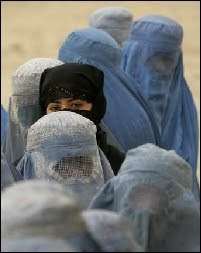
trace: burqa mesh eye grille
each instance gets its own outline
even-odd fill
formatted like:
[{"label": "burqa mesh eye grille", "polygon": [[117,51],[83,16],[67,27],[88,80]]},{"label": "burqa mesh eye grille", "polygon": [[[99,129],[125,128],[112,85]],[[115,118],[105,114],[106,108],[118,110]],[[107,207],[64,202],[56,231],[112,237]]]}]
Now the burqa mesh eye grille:
[{"label": "burqa mesh eye grille", "polygon": [[79,179],[81,178],[86,179],[90,177],[92,173],[93,167],[93,161],[91,157],[87,156],[78,156],[74,157],[62,157],[60,161],[57,162],[57,163],[52,169],[59,174],[62,178],[67,179]]},{"label": "burqa mesh eye grille", "polygon": [[128,197],[128,201],[129,205],[135,209],[142,210],[150,210],[154,212],[159,212],[159,211],[164,209],[164,208],[168,207],[169,201],[166,191],[156,186],[143,184],[144,185],[140,185],[136,186],[129,192]]},{"label": "burqa mesh eye grille", "polygon": [[157,54],[153,56],[152,55],[149,59],[148,57],[147,63],[150,67],[152,69],[158,73],[161,74],[168,75],[172,74],[173,71],[176,66],[177,60],[175,59],[176,57],[161,54]]}]

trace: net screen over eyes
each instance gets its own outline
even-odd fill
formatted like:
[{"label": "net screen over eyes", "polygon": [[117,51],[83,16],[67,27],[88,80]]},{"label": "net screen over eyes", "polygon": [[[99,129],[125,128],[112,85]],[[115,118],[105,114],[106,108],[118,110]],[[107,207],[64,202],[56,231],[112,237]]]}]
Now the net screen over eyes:
[{"label": "net screen over eyes", "polygon": [[171,74],[173,72],[176,65],[176,61],[175,57],[162,54],[158,54],[153,56],[152,56],[148,58],[147,63],[150,68],[160,74],[167,75]]},{"label": "net screen over eyes", "polygon": [[93,162],[91,157],[85,156],[78,156],[74,157],[62,157],[60,161],[58,161],[56,165],[52,169],[65,179],[74,179],[89,178],[92,173],[93,167]]}]

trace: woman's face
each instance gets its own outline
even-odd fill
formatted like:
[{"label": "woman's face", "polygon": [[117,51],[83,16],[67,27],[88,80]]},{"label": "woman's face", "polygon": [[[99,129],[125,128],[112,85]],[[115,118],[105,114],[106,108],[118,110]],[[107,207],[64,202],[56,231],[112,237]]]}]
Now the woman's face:
[{"label": "woman's face", "polygon": [[69,98],[60,98],[62,99],[58,99],[53,102],[49,103],[46,109],[46,114],[48,114],[52,112],[56,112],[64,109],[77,110],[82,110],[91,111],[92,107],[92,103],[89,103],[85,101],[79,99]]}]

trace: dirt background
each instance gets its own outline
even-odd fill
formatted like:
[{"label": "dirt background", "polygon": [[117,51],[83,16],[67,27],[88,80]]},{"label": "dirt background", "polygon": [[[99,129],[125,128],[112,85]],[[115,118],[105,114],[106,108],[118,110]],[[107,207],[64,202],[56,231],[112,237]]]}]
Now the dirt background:
[{"label": "dirt background", "polygon": [[[85,28],[88,27],[88,18],[91,12],[103,7],[118,6],[129,8],[133,14],[135,19],[151,14],[159,14],[168,16],[183,25],[184,33],[183,46],[184,68],[184,73],[194,97],[198,113],[200,115],[200,1],[8,1],[1,1],[1,74],[1,102],[7,110],[9,97],[11,94],[11,79],[14,72],[20,65],[33,58],[44,57],[48,57],[57,58],[58,53],[58,49],[66,36],[75,29]],[[200,158],[198,164],[198,177],[200,169]]]}]

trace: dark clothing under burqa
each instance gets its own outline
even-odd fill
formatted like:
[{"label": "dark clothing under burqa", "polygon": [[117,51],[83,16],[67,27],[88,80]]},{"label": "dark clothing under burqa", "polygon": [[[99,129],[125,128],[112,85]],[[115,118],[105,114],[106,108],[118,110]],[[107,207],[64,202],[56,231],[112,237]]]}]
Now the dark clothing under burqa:
[{"label": "dark clothing under burqa", "polygon": [[[115,174],[117,173],[125,157],[125,155],[120,146],[115,140],[111,133],[109,133],[109,130],[103,131],[104,126],[101,126],[101,120],[104,116],[106,109],[106,100],[103,92],[104,76],[103,72],[95,67],[87,64],[71,63],[67,63],[62,65],[51,68],[46,69],[42,74],[40,82],[40,98],[39,96],[40,103],[45,111],[49,103],[53,102],[58,99],[63,98],[71,98],[83,100],[89,103],[93,104],[91,111],[81,110],[73,110],[75,112],[89,119],[95,123],[97,127],[97,143],[104,153],[108,159]],[[110,141],[108,138],[107,133],[110,137]],[[62,110],[72,111],[67,109]],[[109,145],[109,141],[111,145]]]}]

